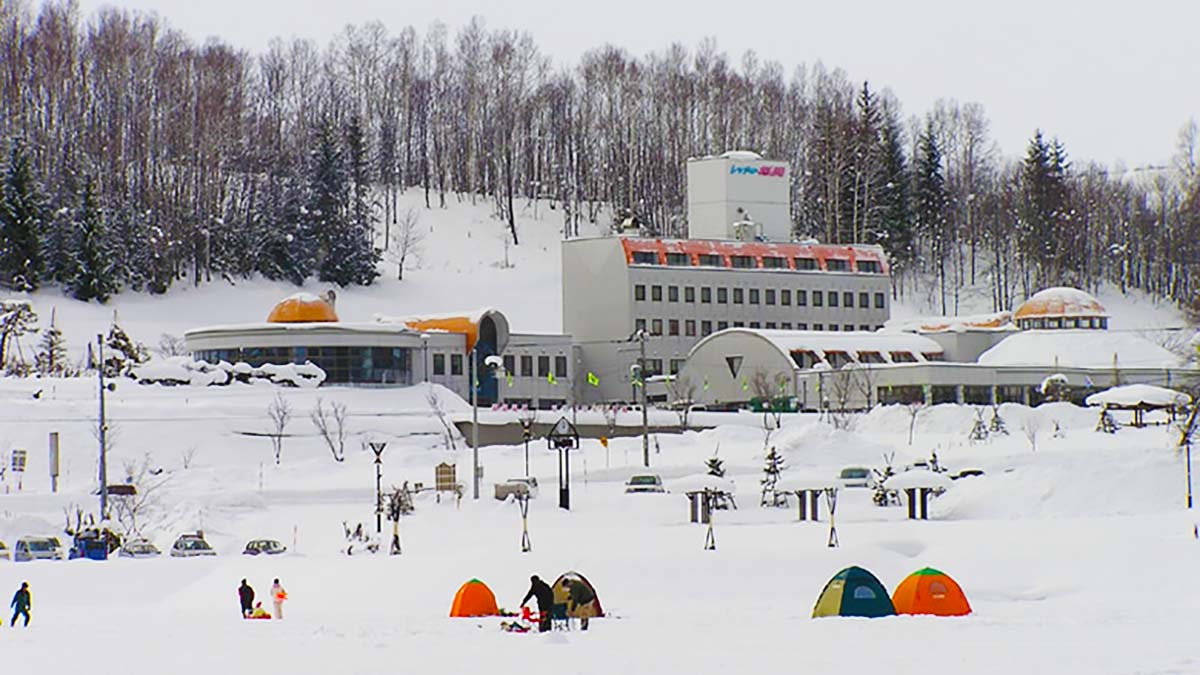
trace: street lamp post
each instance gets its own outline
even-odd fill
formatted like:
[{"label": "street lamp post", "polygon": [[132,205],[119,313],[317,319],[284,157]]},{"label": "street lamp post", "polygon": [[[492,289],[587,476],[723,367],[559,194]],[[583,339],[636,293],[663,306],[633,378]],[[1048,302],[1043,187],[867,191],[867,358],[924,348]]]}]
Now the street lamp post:
[{"label": "street lamp post", "polygon": [[107,516],[107,499],[108,495],[107,484],[106,439],[107,425],[106,421],[105,398],[106,385],[104,377],[103,336],[97,334],[97,367],[99,387],[98,439],[99,443],[100,518],[102,522]]},{"label": "street lamp post", "polygon": [[523,431],[523,435],[525,459],[525,471],[524,476],[530,476],[529,451],[529,444],[532,434],[532,428],[536,418],[536,411],[527,410],[522,412],[521,416],[519,419]]},{"label": "street lamp post", "polygon": [[[479,378],[476,347],[469,352],[471,378],[469,384],[471,394],[472,414],[473,483],[473,499],[478,500],[480,496],[480,482],[478,419],[478,396]],[[503,370],[503,363],[501,358],[495,355],[491,355],[485,358],[485,365],[488,369],[488,376],[502,376]]]},{"label": "street lamp post", "polygon": [[420,338],[422,343],[423,365],[423,378],[424,382],[429,382],[428,344],[431,337],[426,333],[421,333]]},{"label": "street lamp post", "polygon": [[376,477],[376,508],[377,530],[377,536],[381,536],[382,528],[382,517],[383,509],[381,485],[382,454],[386,446],[386,442],[380,442],[370,441],[369,446],[375,455]]}]

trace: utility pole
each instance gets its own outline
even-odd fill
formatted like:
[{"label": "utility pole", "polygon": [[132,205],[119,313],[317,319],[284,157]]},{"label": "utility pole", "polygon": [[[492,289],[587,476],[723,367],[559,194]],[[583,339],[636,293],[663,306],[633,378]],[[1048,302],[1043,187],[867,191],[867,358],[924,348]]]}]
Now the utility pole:
[{"label": "utility pole", "polygon": [[98,333],[97,338],[97,365],[99,388],[99,416],[98,420],[99,460],[100,504],[100,518],[103,522],[107,515],[107,477],[106,454],[106,428],[105,393],[106,387],[104,379],[103,336]]},{"label": "utility pole", "polygon": [[472,413],[472,439],[473,461],[473,499],[478,500],[480,496],[480,478],[478,446],[479,442],[478,431],[478,408],[477,391],[478,369],[474,347],[469,353],[470,366],[469,370],[470,376],[469,386],[471,395]]},{"label": "utility pole", "polygon": [[644,466],[648,468],[650,465],[649,444],[648,439],[648,424],[646,362],[646,330],[639,330],[637,336],[639,343],[639,367],[641,379],[641,401],[643,429],[642,439],[643,443],[643,456]]},{"label": "utility pole", "polygon": [[382,527],[381,523],[383,510],[381,484],[382,454],[386,446],[386,442],[375,442],[373,441],[368,444],[375,456],[377,490],[376,499],[377,536],[381,536]]}]

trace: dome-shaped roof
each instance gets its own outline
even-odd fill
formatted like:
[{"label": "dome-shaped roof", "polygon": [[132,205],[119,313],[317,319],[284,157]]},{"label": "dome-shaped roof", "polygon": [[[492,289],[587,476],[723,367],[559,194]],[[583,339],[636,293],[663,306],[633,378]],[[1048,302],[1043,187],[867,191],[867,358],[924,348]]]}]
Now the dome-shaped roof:
[{"label": "dome-shaped roof", "polygon": [[1099,318],[1108,316],[1105,308],[1095,297],[1081,290],[1067,287],[1054,287],[1037,292],[1017,308],[1013,316],[1014,320],[1041,318],[1059,318],[1066,317]]},{"label": "dome-shaped roof", "polygon": [[279,302],[272,310],[266,320],[271,323],[298,323],[321,322],[335,322],[339,320],[334,307],[327,300],[310,293],[297,293]]}]

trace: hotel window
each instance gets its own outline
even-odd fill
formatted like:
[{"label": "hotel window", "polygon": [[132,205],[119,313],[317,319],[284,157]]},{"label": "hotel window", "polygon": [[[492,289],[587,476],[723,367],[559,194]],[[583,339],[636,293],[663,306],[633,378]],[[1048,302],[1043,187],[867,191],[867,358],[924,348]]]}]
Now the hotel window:
[{"label": "hotel window", "polygon": [[451,375],[463,375],[463,356],[460,354],[451,354],[450,367]]},{"label": "hotel window", "polygon": [[662,374],[662,359],[653,358],[645,360],[645,376],[650,377]]},{"label": "hotel window", "polygon": [[718,321],[717,326],[717,330],[719,331],[727,329],[729,327],[729,323],[726,321]]},{"label": "hotel window", "polygon": [[445,365],[445,354],[433,354],[433,371],[434,375],[445,375],[446,368]]},{"label": "hotel window", "polygon": [[521,367],[520,375],[523,377],[533,377],[533,359],[531,355],[522,355],[520,363]]},{"label": "hotel window", "polygon": [[650,333],[653,335],[662,335],[663,329],[663,323],[662,319],[652,319],[651,324],[651,329]]},{"label": "hotel window", "polygon": [[659,285],[655,285],[651,287],[651,300],[655,302],[662,302],[662,287]]},{"label": "hotel window", "polygon": [[791,289],[784,289],[780,291],[780,304],[784,306],[790,306],[791,302]]},{"label": "hotel window", "polygon": [[826,259],[826,267],[827,271],[849,271],[849,264],[847,260],[839,259]]},{"label": "hotel window", "polygon": [[818,269],[818,265],[816,259],[812,258],[799,257],[794,258],[795,270],[814,270]]},{"label": "hotel window", "polygon": [[685,253],[669,253],[666,254],[667,264],[670,266],[689,266],[690,262],[689,255]]},{"label": "hotel window", "polygon": [[639,284],[635,286],[634,291],[635,301],[645,301],[646,297],[646,290],[645,285]]},{"label": "hotel window", "polygon": [[679,328],[680,328],[678,319],[670,319],[668,322],[668,334],[671,336],[679,336]]},{"label": "hotel window", "polygon": [[817,331],[823,331],[824,329],[824,325],[820,323],[817,323],[813,324],[812,330]]},{"label": "hotel window", "polygon": [[733,304],[743,304],[744,296],[744,289],[740,288],[733,288]]},{"label": "hotel window", "polygon": [[807,291],[803,290],[796,290],[796,304],[799,308],[799,306],[807,306]]},{"label": "hotel window", "polygon": [[851,324],[846,324],[844,325],[843,326],[843,331],[848,332],[853,332],[855,327]]},{"label": "hotel window", "polygon": [[512,355],[503,355],[503,366],[505,371],[510,375],[516,375],[515,366],[515,357]]},{"label": "hotel window", "polygon": [[681,371],[685,364],[685,359],[671,359],[669,362],[669,374],[674,375],[678,374]]},{"label": "hotel window", "polygon": [[846,308],[854,308],[854,292],[843,292],[843,306]]},{"label": "hotel window", "polygon": [[749,328],[753,329],[757,329],[761,328],[761,326],[759,322],[755,321],[749,323]]},{"label": "hotel window", "polygon": [[804,331],[808,330],[808,326],[807,323],[801,322],[796,324],[796,328],[797,330]]},{"label": "hotel window", "polygon": [[869,293],[863,292],[859,292],[859,307],[865,309],[870,307],[870,300]]},{"label": "hotel window", "polygon": [[731,266],[738,269],[747,269],[756,268],[755,260],[752,256],[734,255],[730,256]]},{"label": "hotel window", "polygon": [[702,254],[698,256],[698,262],[700,266],[713,267],[723,267],[721,256],[714,254]]},{"label": "hotel window", "polygon": [[828,307],[839,307],[839,299],[837,291],[831,291],[827,293],[828,303]]},{"label": "hotel window", "polygon": [[859,325],[859,330],[863,332],[868,332],[872,331],[872,330],[871,326],[867,325]]},{"label": "hotel window", "polygon": [[679,302],[679,288],[676,286],[668,286],[668,302]]},{"label": "hotel window", "polygon": [[792,330],[792,324],[789,322],[782,322],[779,327],[783,330]]},{"label": "hotel window", "polygon": [[660,262],[656,252],[644,251],[635,251],[633,254],[633,261],[635,264],[656,265]]},{"label": "hotel window", "polygon": [[777,328],[777,324],[774,322],[766,322],[765,325],[765,329],[769,329],[768,330]]},{"label": "hotel window", "polygon": [[737,321],[733,322],[733,327],[738,328],[744,327],[745,326],[744,322],[740,321]]},{"label": "hotel window", "polygon": [[547,377],[550,373],[550,357],[545,355],[539,355],[537,358],[537,363],[538,371],[537,373],[538,377],[543,378]]},{"label": "hotel window", "polygon": [[710,335],[713,331],[713,324],[711,320],[703,320],[700,325],[701,329],[701,335],[704,336]]},{"label": "hotel window", "polygon": [[567,357],[560,355],[555,357],[554,368],[555,376],[564,378],[568,376],[567,369]]},{"label": "hotel window", "polygon": [[695,303],[695,287],[688,286],[684,290],[684,301],[687,303]]},{"label": "hotel window", "polygon": [[878,309],[884,309],[886,304],[886,298],[884,293],[875,293],[875,307]]},{"label": "hotel window", "polygon": [[717,304],[728,304],[728,289],[720,286],[717,290]]},{"label": "hotel window", "polygon": [[786,258],[776,257],[764,256],[762,259],[763,268],[770,269],[783,269],[787,268]]},{"label": "hotel window", "polygon": [[880,274],[882,271],[880,262],[872,260],[860,260],[856,262],[857,267],[857,271],[861,273]]},{"label": "hotel window", "polygon": [[696,334],[696,324],[695,320],[686,320],[684,323],[684,332],[685,336],[690,337],[694,337]]},{"label": "hotel window", "polygon": [[839,328],[837,324],[830,324],[828,328],[830,332],[831,331],[834,332],[838,332]]},{"label": "hotel window", "polygon": [[764,303],[767,305],[776,305],[776,291],[773,289],[768,289],[764,291]]},{"label": "hotel window", "polygon": [[812,293],[813,307],[822,307],[824,303],[823,300],[823,292],[815,290]]},{"label": "hotel window", "polygon": [[749,289],[749,304],[759,304],[760,297],[760,293],[758,289]]},{"label": "hotel window", "polygon": [[700,299],[701,303],[711,303],[712,299],[712,289],[709,287],[702,287],[700,290]]}]

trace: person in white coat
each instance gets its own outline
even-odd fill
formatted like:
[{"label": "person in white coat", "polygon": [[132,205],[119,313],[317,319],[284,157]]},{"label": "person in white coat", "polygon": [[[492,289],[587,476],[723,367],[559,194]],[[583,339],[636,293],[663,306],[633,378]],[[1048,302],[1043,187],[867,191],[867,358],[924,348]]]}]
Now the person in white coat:
[{"label": "person in white coat", "polygon": [[283,619],[283,614],[282,607],[288,596],[285,590],[280,584],[280,580],[276,578],[271,588],[271,593],[274,609],[274,617],[277,619]]}]

